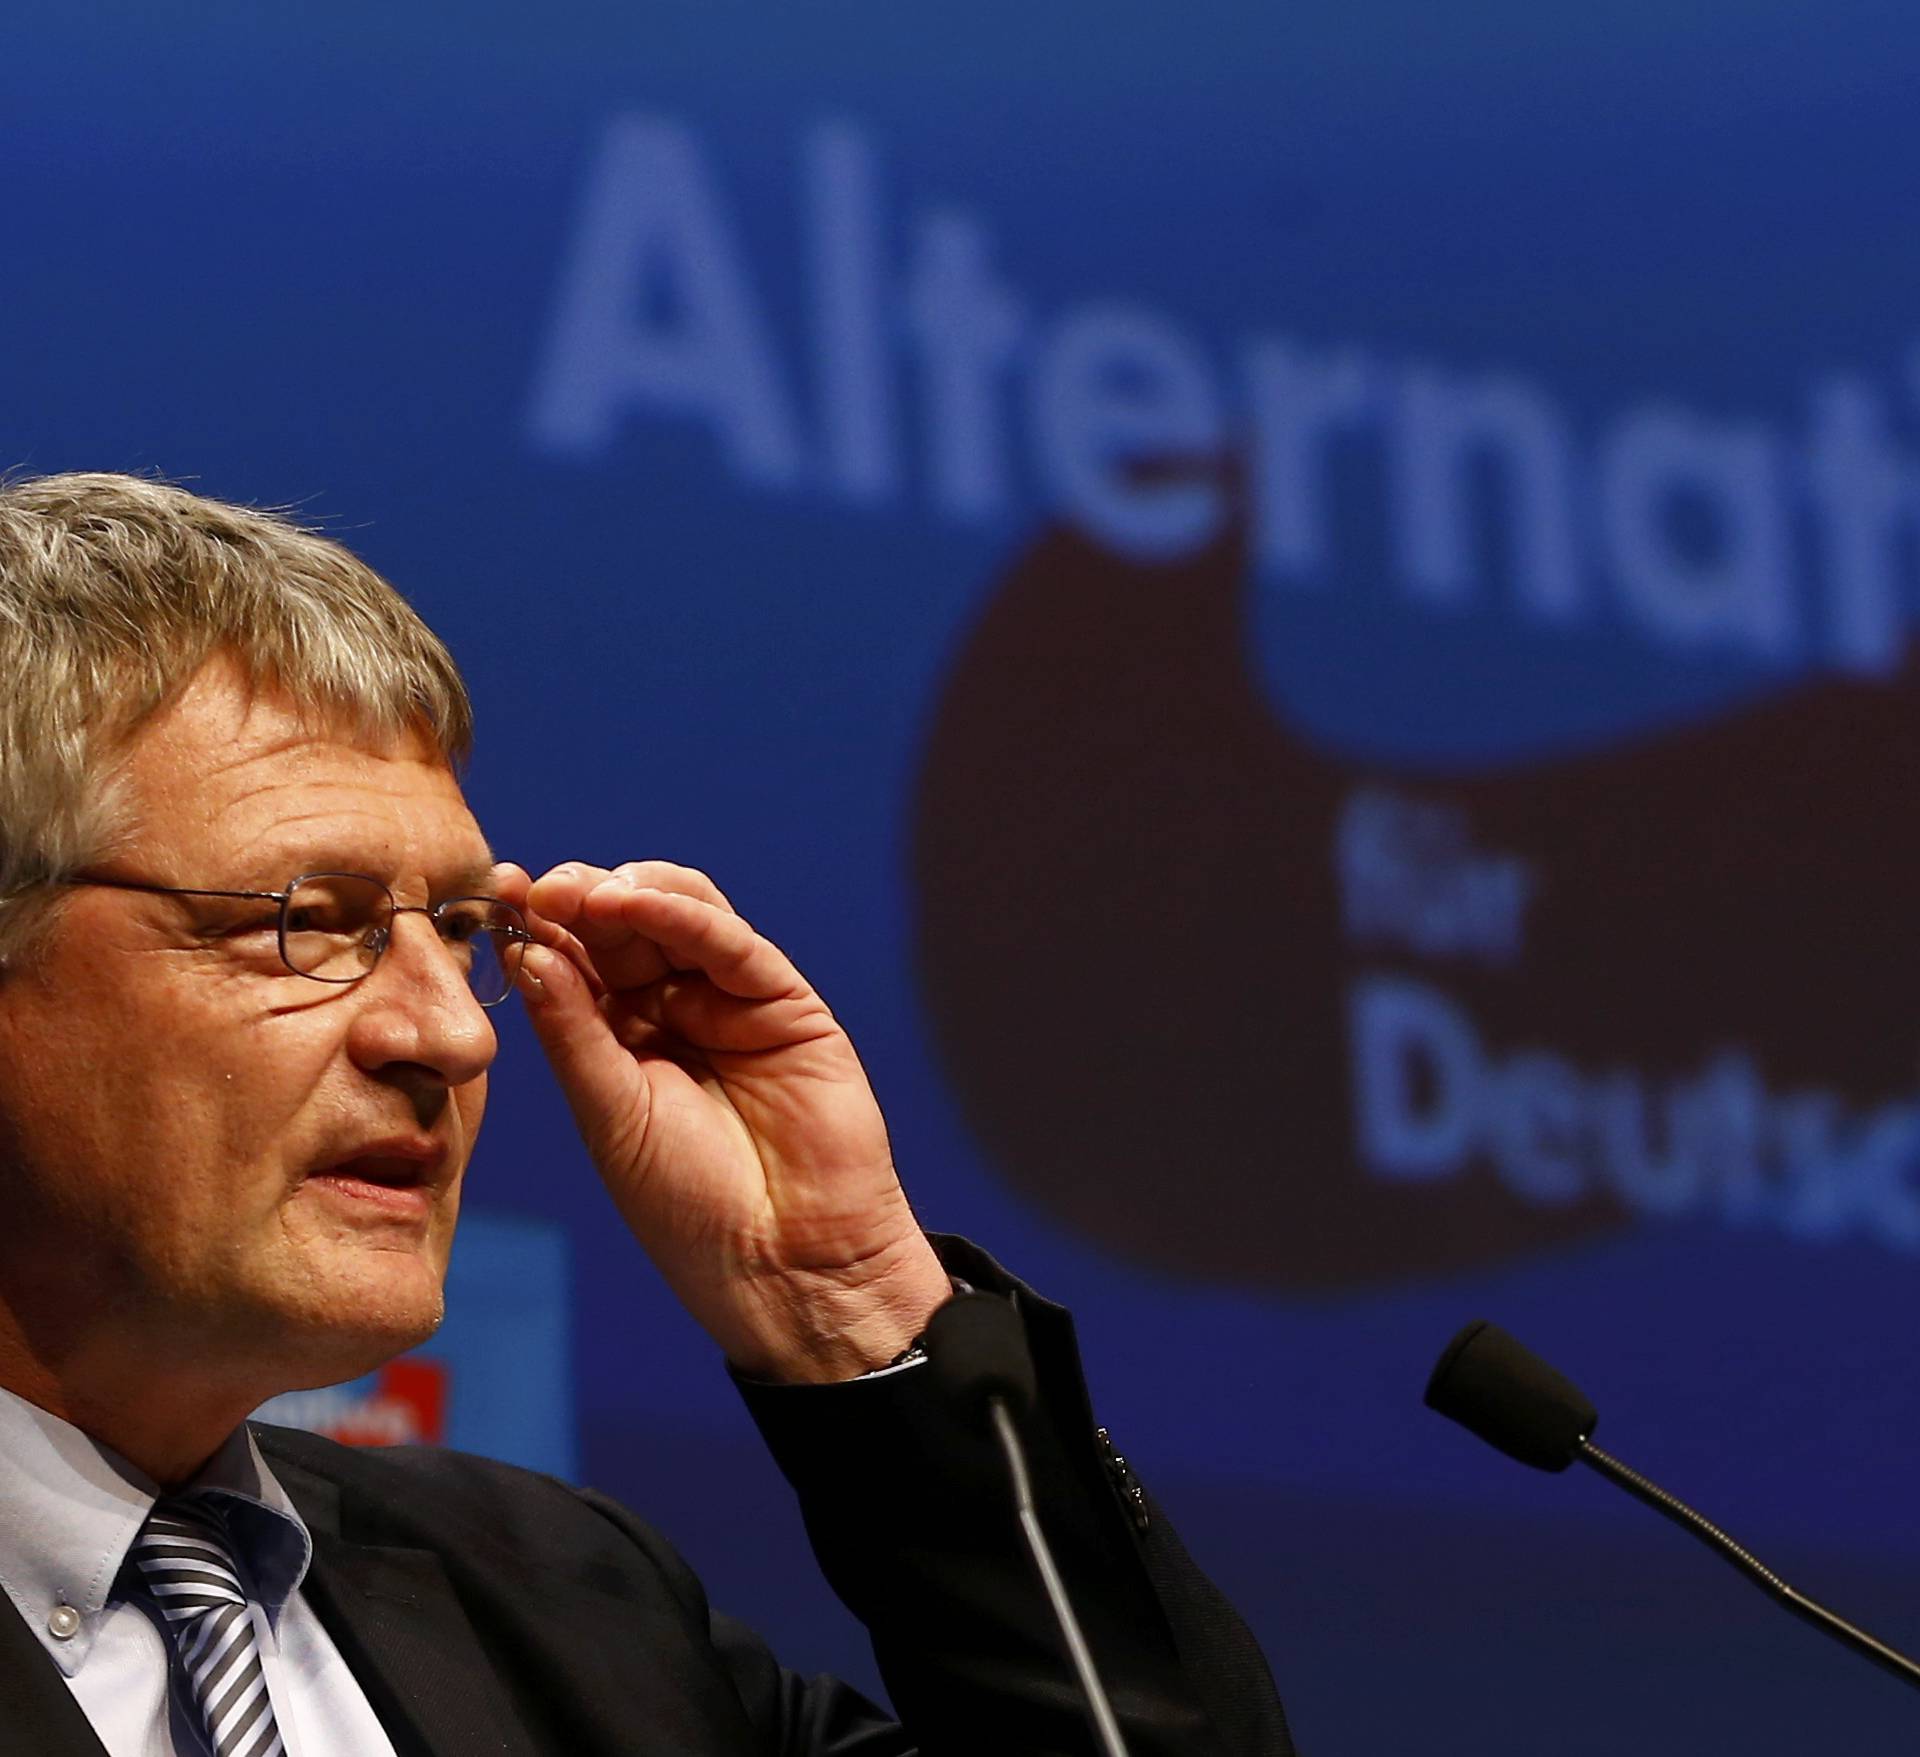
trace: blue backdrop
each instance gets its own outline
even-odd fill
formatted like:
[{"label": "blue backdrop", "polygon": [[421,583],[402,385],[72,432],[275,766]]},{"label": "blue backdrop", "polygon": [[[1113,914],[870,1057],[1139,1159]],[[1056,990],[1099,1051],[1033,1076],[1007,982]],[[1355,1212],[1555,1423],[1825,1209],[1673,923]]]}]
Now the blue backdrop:
[{"label": "blue backdrop", "polygon": [[[1912,79],[1920,22],[1870,3],[1218,6],[813,4],[102,6],[75,2],[11,20],[0,76],[10,227],[0,295],[0,461],[26,469],[153,469],[228,498],[296,506],[379,565],[451,641],[479,701],[471,793],[497,847],[526,864],[662,856],[702,865],[815,978],[862,1045],[923,1218],[971,1234],[1079,1314],[1100,1410],[1264,1640],[1308,1753],[1905,1750],[1914,1705],[1593,1481],[1530,1478],[1418,1408],[1426,1367],[1459,1321],[1493,1315],[1587,1383],[1614,1447],[1898,1645],[1920,1646],[1910,1460],[1920,1433],[1909,1340],[1920,1226],[1915,1014],[1920,698],[1907,657],[1920,565],[1920,279]],[[523,1025],[514,1019],[468,1200],[499,1217],[488,1261],[541,1266],[514,1394],[486,1401],[500,1450],[561,1462],[655,1517],[794,1664],[872,1678],[858,1632],[811,1579],[796,1521],[709,1351],[619,1236]],[[452,1435],[480,1429],[455,1360]]]}]

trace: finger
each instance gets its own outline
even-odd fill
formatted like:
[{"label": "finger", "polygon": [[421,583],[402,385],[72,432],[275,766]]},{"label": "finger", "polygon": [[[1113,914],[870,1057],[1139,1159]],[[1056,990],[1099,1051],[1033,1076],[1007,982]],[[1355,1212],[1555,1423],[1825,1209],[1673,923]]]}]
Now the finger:
[{"label": "finger", "polygon": [[611,1032],[585,973],[553,947],[538,945],[527,948],[518,980],[532,1026],[559,1082],[583,1136],[594,1153],[619,1152],[637,1143],[647,1126],[650,1093],[645,1079],[636,1078],[634,1056]]},{"label": "finger", "polygon": [[698,897],[724,910],[733,911],[733,905],[711,877],[702,870],[660,860],[626,862],[612,869],[614,876],[627,878],[639,886],[667,890]]},{"label": "finger", "polygon": [[[637,918],[628,905],[635,894],[671,894],[697,900],[717,912],[737,919],[723,894],[702,872],[661,862],[634,863],[607,876],[581,896],[571,927],[592,957],[597,970],[611,988],[631,988],[651,983],[678,966],[647,934],[644,915]],[[650,884],[634,873],[650,873],[661,882]]]},{"label": "finger", "polygon": [[826,1004],[809,988],[774,999],[742,998],[723,991],[714,981],[697,971],[677,974],[646,988],[616,993],[602,1009],[616,1035],[635,1053],[667,1058],[688,1069],[713,1067],[717,1056],[759,1054],[777,1048],[790,1048],[838,1034]]},{"label": "finger", "polygon": [[592,968],[592,960],[572,933],[549,920],[533,908],[528,896],[532,880],[523,867],[503,862],[495,867],[491,880],[491,893],[520,910],[536,943],[554,947],[579,968],[591,986],[601,993],[599,981]]},{"label": "finger", "polygon": [[648,947],[632,947],[609,974],[604,974],[574,928],[580,924],[580,905],[593,889],[612,878],[605,866],[595,866],[586,860],[567,860],[528,882],[526,889],[526,925],[540,944],[559,948],[584,972],[596,993],[605,993],[606,987],[626,987],[659,979],[666,971],[666,960]]},{"label": "finger", "polygon": [[812,991],[788,957],[737,914],[693,895],[658,889],[625,887],[617,882],[597,889],[584,902],[589,928],[582,933],[591,945],[591,923],[617,924],[654,946],[669,969],[699,972],[726,994],[755,1001],[800,997]]},{"label": "finger", "polygon": [[732,907],[711,879],[696,869],[662,861],[636,861],[612,870],[584,862],[570,862],[554,868],[530,886],[528,904],[545,920],[563,925],[573,936],[575,949],[583,949],[599,981],[611,989],[635,989],[659,980],[672,967],[663,953],[628,922],[615,900],[648,881],[646,886],[698,897],[725,911]]},{"label": "finger", "polygon": [[572,927],[584,898],[611,880],[623,880],[635,885],[672,891],[699,897],[727,910],[733,907],[711,878],[697,869],[663,861],[630,861],[612,869],[581,861],[566,862],[549,870],[530,885],[529,900],[533,908],[549,918]]},{"label": "finger", "polygon": [[[676,1008],[672,982],[618,997],[601,1007],[601,1015],[618,1042],[633,1058],[668,1061],[699,1078],[709,1070],[707,1051],[709,1040],[676,1026],[671,1017]],[[717,992],[702,980],[685,983],[684,987],[697,987],[710,998]],[[728,997],[716,997],[735,1009],[752,1006]]]},{"label": "finger", "polygon": [[608,876],[607,869],[580,862],[568,862],[554,867],[530,882],[525,905],[532,913],[557,924],[565,924],[577,916],[580,898]]}]

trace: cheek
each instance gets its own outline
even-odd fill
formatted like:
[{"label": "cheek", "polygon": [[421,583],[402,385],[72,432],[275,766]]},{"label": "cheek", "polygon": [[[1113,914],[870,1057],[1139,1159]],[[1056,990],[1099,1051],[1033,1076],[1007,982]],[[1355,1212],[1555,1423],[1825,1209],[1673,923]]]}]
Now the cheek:
[{"label": "cheek", "polygon": [[488,1091],[488,1075],[482,1074],[455,1090],[454,1102],[461,1119],[467,1142],[470,1146],[479,1133],[484,1114]]},{"label": "cheek", "polygon": [[311,1105],[317,1072],[325,1062],[302,1052],[304,1046],[263,1029],[238,1040],[232,1032],[181,1036],[166,1064],[155,1070],[145,1088],[155,1110],[164,1114],[163,1132],[171,1145],[189,1162],[217,1162],[235,1172],[279,1156],[297,1133],[290,1125]]},{"label": "cheek", "polygon": [[156,1209],[186,1220],[243,1227],[274,1212],[288,1188],[292,1173],[326,1123],[315,1096],[329,1062],[329,1044],[300,1019],[256,1018],[238,1023],[197,1019],[184,1007],[157,1053],[121,1070],[95,1094],[114,1139],[95,1141],[92,1157],[140,1166]]},{"label": "cheek", "polygon": [[449,1090],[448,1101],[453,1126],[450,1133],[461,1159],[463,1175],[481,1128],[487,1097],[487,1080],[484,1074]]},{"label": "cheek", "polygon": [[79,1007],[70,1016],[40,1032],[9,1032],[1,1102],[8,1170],[48,1214],[101,1220],[125,1208],[144,1185],[163,1204],[173,1180],[153,1173],[178,1171],[182,1145],[192,1139],[202,1107],[181,1092],[171,1074],[175,1053],[130,1018],[117,1027]]},{"label": "cheek", "polygon": [[338,1030],[328,1017],[266,1012],[258,994],[197,967],[181,967],[156,954],[130,954],[106,976],[98,960],[56,960],[0,984],[0,1176],[14,1214],[39,1213],[46,1237],[112,1239],[121,1254],[190,1255],[195,1237],[232,1238],[272,1224],[297,1156],[317,1136],[315,1095],[338,1049]]}]

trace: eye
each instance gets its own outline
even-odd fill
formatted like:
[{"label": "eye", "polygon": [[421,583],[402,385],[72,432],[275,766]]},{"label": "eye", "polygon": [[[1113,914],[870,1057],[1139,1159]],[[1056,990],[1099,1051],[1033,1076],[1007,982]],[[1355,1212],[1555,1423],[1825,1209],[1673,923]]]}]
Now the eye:
[{"label": "eye", "polygon": [[464,943],[470,941],[486,928],[486,921],[480,914],[461,911],[450,911],[441,918],[441,935],[451,943]]},{"label": "eye", "polygon": [[306,876],[288,898],[284,911],[288,935],[325,935],[358,942],[385,925],[391,898],[379,881],[355,874],[319,874]]},{"label": "eye", "polygon": [[286,921],[287,937],[321,937],[358,942],[371,940],[382,932],[372,921],[347,919],[334,910],[305,911],[296,909],[289,912]]}]

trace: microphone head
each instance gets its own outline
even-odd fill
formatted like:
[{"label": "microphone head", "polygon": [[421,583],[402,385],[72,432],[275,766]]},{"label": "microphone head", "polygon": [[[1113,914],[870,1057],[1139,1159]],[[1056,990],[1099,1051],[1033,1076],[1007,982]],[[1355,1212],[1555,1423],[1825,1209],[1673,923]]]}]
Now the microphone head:
[{"label": "microphone head", "polygon": [[1565,1471],[1597,1424],[1595,1406],[1568,1379],[1493,1324],[1480,1320],[1466,1326],[1451,1340],[1435,1367],[1426,1390],[1425,1403],[1516,1460],[1546,1471]]},{"label": "microphone head", "polygon": [[937,1309],[922,1338],[933,1374],[950,1402],[970,1420],[985,1424],[990,1399],[1003,1398],[1013,1414],[1023,1414],[1036,1399],[1036,1377],[1021,1321],[1009,1298],[970,1290],[956,1295]]}]

